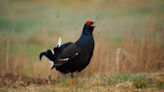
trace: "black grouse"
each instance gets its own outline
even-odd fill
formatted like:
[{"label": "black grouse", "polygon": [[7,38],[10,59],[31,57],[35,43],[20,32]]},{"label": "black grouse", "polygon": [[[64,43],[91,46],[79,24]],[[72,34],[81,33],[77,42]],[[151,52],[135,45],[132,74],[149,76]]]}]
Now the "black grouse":
[{"label": "black grouse", "polygon": [[57,70],[64,74],[69,73],[73,74],[75,72],[80,72],[82,70],[89,64],[93,54],[94,48],[94,42],[93,31],[95,26],[93,26],[94,22],[89,20],[85,22],[85,24],[81,35],[79,39],[75,42],[69,42],[65,43],[60,46],[60,44],[56,46],[53,50],[54,51],[48,50],[45,52],[41,52],[39,57],[41,61],[42,56],[46,56],[47,58],[53,62],[53,67],[52,65],[51,69],[56,68],[56,70]]}]

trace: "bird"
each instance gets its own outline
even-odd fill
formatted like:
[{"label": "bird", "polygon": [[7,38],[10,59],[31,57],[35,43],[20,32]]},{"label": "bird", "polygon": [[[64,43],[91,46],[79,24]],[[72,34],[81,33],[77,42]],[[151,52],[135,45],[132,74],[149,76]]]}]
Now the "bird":
[{"label": "bird", "polygon": [[95,43],[93,33],[95,26],[94,27],[94,22],[90,20],[87,20],[84,25],[81,35],[77,41],[73,42],[67,42],[63,44],[61,44],[61,38],[59,38],[58,44],[57,46],[53,48],[53,50],[48,49],[47,51],[41,52],[39,56],[40,60],[41,60],[43,56],[47,57],[51,62],[52,60],[52,65],[51,69],[55,69],[63,74],[71,73],[71,75],[76,72],[80,72],[87,67],[90,62],[93,55]]}]

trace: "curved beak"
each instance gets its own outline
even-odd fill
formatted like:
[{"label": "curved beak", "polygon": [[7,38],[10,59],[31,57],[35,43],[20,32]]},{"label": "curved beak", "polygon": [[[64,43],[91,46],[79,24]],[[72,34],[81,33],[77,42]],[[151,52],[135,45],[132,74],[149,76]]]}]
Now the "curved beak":
[{"label": "curved beak", "polygon": [[95,27],[94,23],[96,23],[92,21],[91,24],[92,27]]},{"label": "curved beak", "polygon": [[45,54],[46,56],[46,52],[41,52],[39,56],[40,61],[41,59]]}]

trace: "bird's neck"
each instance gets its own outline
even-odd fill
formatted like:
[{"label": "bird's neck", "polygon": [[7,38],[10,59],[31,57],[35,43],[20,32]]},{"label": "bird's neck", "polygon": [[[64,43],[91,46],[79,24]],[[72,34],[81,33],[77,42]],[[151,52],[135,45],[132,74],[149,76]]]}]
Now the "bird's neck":
[{"label": "bird's neck", "polygon": [[86,35],[83,31],[82,34],[78,40],[76,42],[77,45],[83,48],[88,48],[89,51],[91,49],[89,48],[94,48],[94,41],[93,34],[91,33]]}]

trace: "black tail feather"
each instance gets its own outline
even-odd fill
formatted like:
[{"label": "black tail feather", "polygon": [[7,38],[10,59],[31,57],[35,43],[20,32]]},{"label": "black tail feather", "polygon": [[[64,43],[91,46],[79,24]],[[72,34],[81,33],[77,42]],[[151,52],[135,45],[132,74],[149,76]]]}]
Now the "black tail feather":
[{"label": "black tail feather", "polygon": [[47,52],[45,52],[41,52],[39,56],[40,61],[41,59],[46,53]]}]

